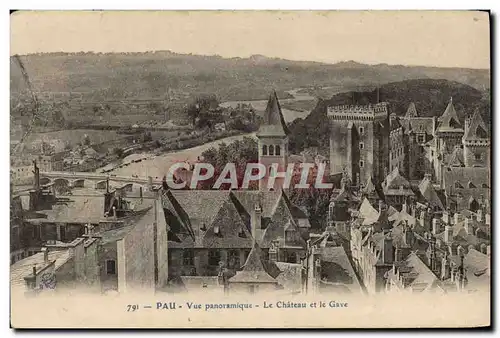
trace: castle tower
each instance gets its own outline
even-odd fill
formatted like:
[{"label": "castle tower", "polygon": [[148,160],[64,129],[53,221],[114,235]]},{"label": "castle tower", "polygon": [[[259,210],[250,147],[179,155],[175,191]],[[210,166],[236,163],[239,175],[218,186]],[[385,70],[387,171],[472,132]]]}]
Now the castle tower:
[{"label": "castle tower", "polygon": [[438,144],[438,152],[450,153],[456,145],[460,145],[461,139],[464,133],[464,130],[458,118],[457,113],[454,107],[453,102],[451,97],[449,103],[443,114],[438,120],[439,124],[435,133],[437,138]]},{"label": "castle tower", "polygon": [[[279,172],[285,172],[288,164],[288,136],[289,132],[284,119],[276,92],[274,91],[270,94],[262,124],[257,132],[258,144],[259,163],[263,164],[266,168],[266,174],[265,178],[259,181],[259,190],[267,190],[268,179],[271,175],[275,175],[275,170],[271,168],[276,164]],[[277,178],[273,188],[274,190],[281,189],[284,178]]]},{"label": "castle tower", "polygon": [[389,160],[389,136],[390,130],[387,103],[380,103],[373,105],[354,106],[346,105],[328,107],[327,113],[330,123],[330,171],[332,175],[341,173],[345,167],[352,180],[354,185],[359,185],[373,178],[375,182],[380,182],[388,174]]},{"label": "castle tower", "polygon": [[483,120],[478,110],[477,109],[471,119],[466,119],[464,135],[462,139],[463,149],[463,156],[466,167],[490,167],[490,135],[489,130]]}]

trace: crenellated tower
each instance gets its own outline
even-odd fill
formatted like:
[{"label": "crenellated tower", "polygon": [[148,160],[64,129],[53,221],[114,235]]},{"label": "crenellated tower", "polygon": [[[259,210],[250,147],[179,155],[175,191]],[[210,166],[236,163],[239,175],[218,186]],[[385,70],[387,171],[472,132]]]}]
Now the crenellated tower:
[{"label": "crenellated tower", "polygon": [[345,167],[352,180],[354,185],[360,185],[372,178],[377,182],[381,182],[388,173],[389,159],[389,138],[390,130],[388,108],[387,102],[367,105],[344,105],[328,107],[327,113],[330,123],[330,173],[334,175],[342,172]]}]

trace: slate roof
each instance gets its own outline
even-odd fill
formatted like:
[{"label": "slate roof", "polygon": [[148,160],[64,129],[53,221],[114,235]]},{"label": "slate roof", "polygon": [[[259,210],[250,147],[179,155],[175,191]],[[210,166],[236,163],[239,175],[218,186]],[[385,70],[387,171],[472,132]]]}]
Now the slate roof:
[{"label": "slate roof", "polygon": [[434,130],[433,129],[433,117],[418,117],[408,118],[404,117],[406,118],[401,119],[401,123],[404,128],[406,133],[412,132],[417,133],[425,133],[429,135],[433,135]]},{"label": "slate roof", "polygon": [[[406,259],[396,265],[397,270],[399,270],[400,276],[403,276],[402,287],[407,288],[411,288],[415,292],[420,292],[440,285],[439,279],[434,272],[433,273],[414,251],[406,257]],[[399,283],[399,279],[394,274],[392,269],[388,274],[389,278]]]},{"label": "slate roof", "polygon": [[425,178],[420,182],[419,186],[419,190],[422,196],[431,207],[436,207],[440,209],[440,210],[444,210],[445,209],[444,205],[436,191],[430,179],[426,178]]},{"label": "slate roof", "polygon": [[[448,199],[458,202],[459,209],[469,209],[468,202],[472,196],[477,201],[484,199],[488,200],[490,197],[490,173],[489,168],[483,167],[448,167],[443,170],[443,185]],[[469,182],[473,187],[469,188]]]},{"label": "slate roof", "polygon": [[452,99],[450,99],[449,103],[446,109],[443,114],[439,119],[440,123],[437,130],[444,132],[463,132],[462,125],[459,120],[455,109],[453,105]]},{"label": "slate roof", "polygon": [[335,286],[341,285],[344,286],[347,292],[359,292],[363,290],[346,253],[342,246],[338,246],[336,247],[326,247],[315,249],[315,253],[319,253],[321,258],[321,278],[320,289],[330,289]]},{"label": "slate roof", "polygon": [[[262,228],[256,230],[256,239],[262,247],[268,247],[273,240],[280,240],[284,242],[285,230],[299,233],[298,220],[307,218],[303,211],[292,205],[285,193],[281,191],[222,191],[218,190],[206,191],[182,190],[184,191],[168,191],[163,193],[163,205],[167,219],[169,233],[170,247],[181,248],[251,248],[253,242],[251,232],[251,217],[257,204],[262,208],[261,220]],[[306,246],[304,241],[299,235],[296,240],[286,241],[287,246]]]},{"label": "slate roof", "polygon": [[463,139],[467,141],[484,140],[489,139],[490,135],[489,129],[486,125],[481,116],[481,115],[477,109],[474,113],[469,125],[469,126],[465,132]]},{"label": "slate roof", "polygon": [[[398,167],[395,167],[393,171],[387,176],[383,183],[383,189],[385,195],[403,195],[410,196],[414,195],[410,185],[409,181],[400,174]],[[404,189],[400,189],[401,186]]]},{"label": "slate roof", "polygon": [[242,270],[237,272],[235,276],[234,276],[229,279],[229,283],[273,283],[277,284],[277,280],[268,273],[265,269],[263,264],[261,260],[261,251],[260,247],[256,244],[254,244],[244,265]]},{"label": "slate roof", "polygon": [[417,117],[418,115],[415,104],[412,102],[411,102],[408,107],[407,111],[405,115],[405,117]]},{"label": "slate roof", "polygon": [[276,92],[277,91],[273,91],[270,95],[268,101],[265,113],[264,114],[264,120],[257,133],[257,136],[284,137],[290,133],[284,119],[279,102]]}]

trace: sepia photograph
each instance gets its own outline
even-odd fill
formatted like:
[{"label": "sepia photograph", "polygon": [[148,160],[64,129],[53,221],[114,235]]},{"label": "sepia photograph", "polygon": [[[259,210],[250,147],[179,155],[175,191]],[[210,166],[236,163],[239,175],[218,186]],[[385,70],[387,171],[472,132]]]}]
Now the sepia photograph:
[{"label": "sepia photograph", "polygon": [[10,13],[10,324],[13,329],[104,328],[482,328],[491,327],[492,147],[490,12],[477,10],[437,11],[202,11],[35,11],[21,10]]}]

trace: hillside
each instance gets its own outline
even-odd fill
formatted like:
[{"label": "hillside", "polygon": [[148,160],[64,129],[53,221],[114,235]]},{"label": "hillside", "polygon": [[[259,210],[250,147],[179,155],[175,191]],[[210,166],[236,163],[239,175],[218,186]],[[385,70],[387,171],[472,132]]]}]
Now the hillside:
[{"label": "hillside", "polygon": [[463,121],[466,115],[472,114],[476,108],[479,108],[486,123],[490,122],[490,103],[489,95],[469,86],[456,82],[444,80],[421,79],[390,83],[381,86],[378,92],[377,90],[362,92],[347,92],[338,94],[327,100],[319,99],[317,105],[305,119],[297,119],[290,126],[291,135],[290,142],[290,148],[293,153],[298,153],[308,147],[317,146],[324,155],[328,155],[329,137],[329,126],[327,116],[327,107],[332,105],[376,103],[378,94],[380,102],[389,102],[389,113],[394,113],[399,116],[405,114],[409,104],[414,101],[419,116],[440,116],[444,111],[451,96],[460,120]]},{"label": "hillside", "polygon": [[[345,90],[357,88],[368,85],[380,84],[419,78],[445,79],[460,82],[482,90],[489,88],[490,79],[489,70],[390,65],[385,64],[373,65],[362,64],[351,61],[334,64],[276,59],[258,55],[247,58],[223,58],[219,56],[203,56],[187,54],[178,54],[167,51],[140,53],[84,53],[68,54],[64,53],[34,54],[20,57],[33,88],[40,93],[41,97],[77,100],[88,102],[108,101],[126,99],[151,99],[177,101],[182,101],[189,95],[201,93],[215,93],[222,101],[233,100],[265,99],[271,89],[281,91],[310,86],[336,86]],[[28,89],[22,78],[20,68],[15,58],[11,57],[11,92],[14,97]]]}]

